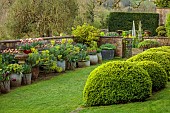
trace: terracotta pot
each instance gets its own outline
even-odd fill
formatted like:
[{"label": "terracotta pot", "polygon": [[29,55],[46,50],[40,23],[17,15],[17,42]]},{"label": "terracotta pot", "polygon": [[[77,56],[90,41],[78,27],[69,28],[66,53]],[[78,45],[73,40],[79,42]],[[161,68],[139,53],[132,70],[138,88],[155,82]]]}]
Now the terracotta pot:
[{"label": "terracotta pot", "polygon": [[85,67],[89,67],[90,65],[90,61],[78,61],[78,67],[82,68]]},{"label": "terracotta pot", "polygon": [[1,93],[5,94],[6,93],[10,92],[10,80],[6,81],[1,81],[0,84]]},{"label": "terracotta pot", "polygon": [[90,59],[90,65],[94,65],[98,64],[98,59],[97,54],[95,55],[89,55]]},{"label": "terracotta pot", "polygon": [[17,87],[21,86],[22,76],[21,74],[12,73],[10,76],[10,83],[11,87]]},{"label": "terracotta pot", "polygon": [[31,69],[32,73],[32,79],[34,80],[38,78],[39,74],[39,66],[35,66],[37,67],[32,67],[32,71]]},{"label": "terracotta pot", "polygon": [[23,84],[26,85],[32,84],[31,83],[31,81],[32,73],[28,74],[23,74],[22,81],[23,79]]},{"label": "terracotta pot", "polygon": [[27,54],[31,53],[31,50],[23,50],[24,53]]}]

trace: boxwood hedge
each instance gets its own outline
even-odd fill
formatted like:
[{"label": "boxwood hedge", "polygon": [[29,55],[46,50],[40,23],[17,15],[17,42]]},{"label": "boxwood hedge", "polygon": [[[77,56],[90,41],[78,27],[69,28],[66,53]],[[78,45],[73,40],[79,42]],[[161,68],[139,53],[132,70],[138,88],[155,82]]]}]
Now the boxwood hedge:
[{"label": "boxwood hedge", "polygon": [[144,52],[134,56],[128,59],[127,61],[132,61],[130,62],[139,61],[154,61],[160,64],[165,70],[168,76],[168,80],[170,80],[170,53],[166,52],[158,51],[160,52]]},{"label": "boxwood hedge", "polygon": [[142,62],[138,62],[137,65],[140,66],[147,71],[151,78],[152,82],[152,89],[153,91],[157,91],[165,87],[167,83],[168,79],[166,71],[161,67],[161,65],[153,61],[140,61]]},{"label": "boxwood hedge", "polygon": [[151,48],[143,52],[160,52],[158,51],[166,52],[170,53],[170,48],[166,46],[162,46],[164,47],[152,48]]},{"label": "boxwood hedge", "polygon": [[160,47],[158,48],[169,49],[170,49],[170,46],[162,46]]},{"label": "boxwood hedge", "polygon": [[159,14],[155,13],[135,13],[119,12],[111,12],[108,19],[108,27],[110,32],[118,30],[130,30],[132,29],[133,19],[135,22],[136,28],[138,28],[139,21],[141,21],[142,25],[142,29],[144,30],[148,30],[152,32],[151,36],[152,35],[157,35],[156,30],[157,26],[158,28],[159,20]]},{"label": "boxwood hedge", "polygon": [[150,77],[147,72],[142,68],[139,66],[137,66],[130,62],[120,61],[117,61],[113,62],[109,62],[98,67],[91,72],[87,80],[83,93],[83,98],[86,106],[104,105],[108,105],[116,103],[124,103],[134,101],[142,101],[151,96],[152,90],[152,82]]}]

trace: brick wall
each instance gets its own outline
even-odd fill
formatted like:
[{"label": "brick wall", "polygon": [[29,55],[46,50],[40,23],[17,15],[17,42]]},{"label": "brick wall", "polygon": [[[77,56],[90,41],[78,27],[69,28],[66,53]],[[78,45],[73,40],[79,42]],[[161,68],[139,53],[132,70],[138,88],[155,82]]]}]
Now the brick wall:
[{"label": "brick wall", "polygon": [[[11,49],[15,49],[16,48],[19,43],[20,45],[20,40],[1,40],[0,43],[0,52],[3,50],[10,48]],[[54,41],[59,42],[64,38],[65,39],[66,38],[67,39],[72,38],[73,40],[74,36],[57,36],[55,37],[43,37],[43,42],[46,43],[50,43],[51,40],[56,40]]]},{"label": "brick wall", "polygon": [[160,46],[170,46],[170,38],[164,37],[155,38],[151,37],[146,37],[148,38],[144,38],[144,40],[155,40],[159,42],[160,44]]},{"label": "brick wall", "polygon": [[166,16],[169,12],[170,14],[170,8],[156,8],[156,13],[159,13],[159,25],[164,24],[165,24],[166,18]]},{"label": "brick wall", "polygon": [[99,46],[106,43],[110,43],[116,46],[116,51],[115,55],[121,57],[123,57],[123,43],[122,45],[123,41],[122,39],[124,38],[120,37],[115,37],[105,36],[101,36],[99,40]]}]

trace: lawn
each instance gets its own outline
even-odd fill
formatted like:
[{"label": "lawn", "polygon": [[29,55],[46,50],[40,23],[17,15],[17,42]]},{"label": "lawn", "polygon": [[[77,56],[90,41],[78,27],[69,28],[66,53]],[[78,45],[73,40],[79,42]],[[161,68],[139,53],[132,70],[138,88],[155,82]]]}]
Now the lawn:
[{"label": "lawn", "polygon": [[10,92],[11,93],[0,95],[0,113],[54,113],[70,113],[68,112],[76,113],[78,112],[83,113],[87,112],[88,113],[145,113],[169,113],[170,111],[170,83],[168,83],[167,88],[155,94],[145,102],[140,102],[124,104],[114,105],[109,106],[93,107],[89,108],[83,107],[83,103],[82,94],[85,83],[89,74],[92,70],[98,66],[99,65],[93,66],[85,68],[80,69],[76,69],[76,71],[67,71],[66,73],[54,76],[49,80],[43,80],[38,82],[34,82],[33,84],[27,86],[23,86],[15,89]]}]

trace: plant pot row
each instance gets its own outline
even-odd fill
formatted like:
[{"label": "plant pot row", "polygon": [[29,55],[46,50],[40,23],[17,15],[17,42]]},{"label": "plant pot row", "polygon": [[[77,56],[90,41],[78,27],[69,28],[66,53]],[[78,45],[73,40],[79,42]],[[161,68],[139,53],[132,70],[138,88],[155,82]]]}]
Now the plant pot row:
[{"label": "plant pot row", "polygon": [[91,65],[95,65],[99,63],[102,63],[102,57],[101,53],[98,53],[94,55],[89,55],[90,59],[89,60],[85,60],[76,62],[71,62],[61,61],[57,61],[57,66],[61,67],[63,72],[64,71],[66,71],[64,70],[69,69],[73,70],[77,67],[81,68],[85,67],[89,67]]},{"label": "plant pot row", "polygon": [[[68,64],[67,65],[68,66],[67,69],[75,69],[77,67],[81,68],[90,66],[91,65],[95,65],[99,63],[99,64],[102,63],[102,59],[106,60],[110,60],[114,58],[114,50],[103,50],[101,51],[103,52],[92,55],[89,55],[90,59],[88,60],[78,61],[76,66],[76,62],[69,63],[69,67]],[[66,69],[66,63],[65,61],[61,61],[57,62],[57,64],[60,68],[61,66],[64,72]]]},{"label": "plant pot row", "polygon": [[[102,50],[102,52],[100,53],[98,53],[94,55],[89,55],[90,59],[86,61],[78,61],[77,63],[75,62],[67,63],[64,61],[59,61],[57,62],[57,66],[62,67],[62,71],[65,71],[67,69],[71,69],[73,70],[77,67],[81,68],[90,66],[91,65],[95,65],[99,63],[102,63],[102,59],[113,59],[114,55],[114,50]],[[39,72],[39,67],[36,67],[32,68],[32,73],[30,74],[23,74],[23,76],[21,75],[15,74],[15,73],[10,75],[10,79],[11,80],[7,81],[0,82],[1,89],[1,93],[8,93],[10,91],[10,87],[18,87],[22,85],[26,85],[31,84],[31,79],[36,80],[38,78]]]},{"label": "plant pot row", "polygon": [[22,85],[26,85],[31,84],[31,80],[32,74],[22,74],[24,75],[14,73],[10,75],[10,80],[2,81],[0,83],[0,87],[1,93],[8,93],[9,92],[11,87],[18,87]]}]

